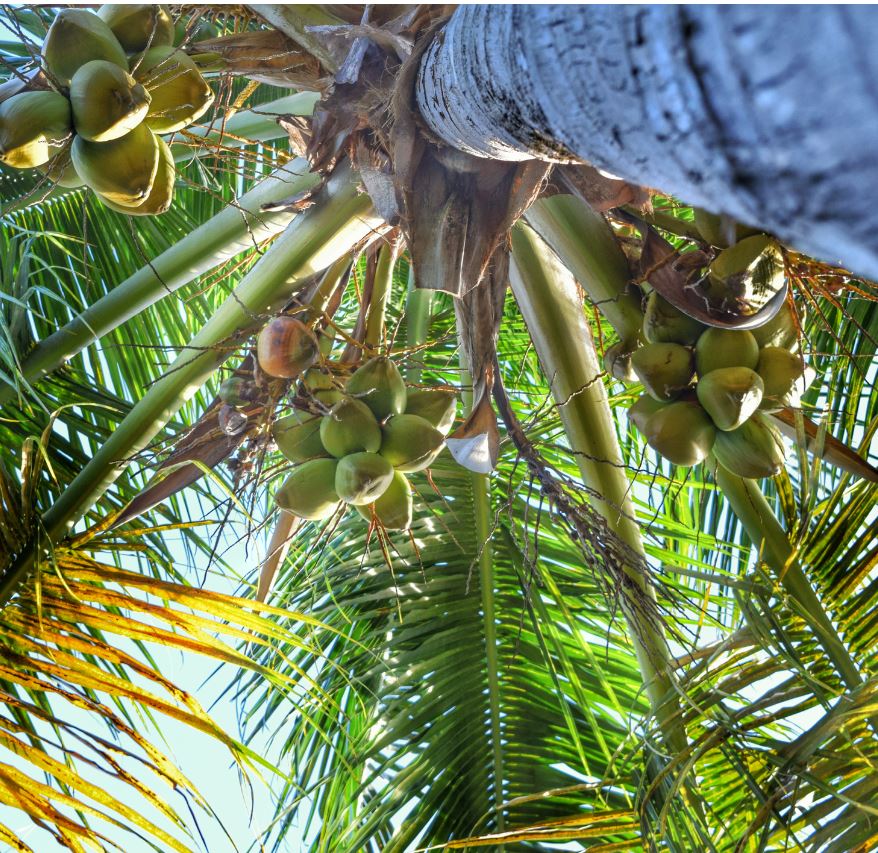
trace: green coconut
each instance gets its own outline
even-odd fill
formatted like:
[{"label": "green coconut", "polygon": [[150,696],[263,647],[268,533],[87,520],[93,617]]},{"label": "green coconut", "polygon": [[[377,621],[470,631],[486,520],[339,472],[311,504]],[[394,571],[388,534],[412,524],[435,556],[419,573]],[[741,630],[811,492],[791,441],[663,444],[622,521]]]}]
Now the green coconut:
[{"label": "green coconut", "polygon": [[26,91],[15,95],[0,103],[0,162],[12,167],[21,169],[38,167],[47,163],[59,152],[73,131],[70,103],[63,95],[53,91]]},{"label": "green coconut", "polygon": [[757,412],[736,430],[729,432],[719,432],[713,449],[716,459],[721,465],[732,473],[745,478],[755,479],[771,476],[779,473],[784,463],[786,451],[779,431],[771,425],[763,415]]},{"label": "green coconut", "polygon": [[638,379],[631,365],[631,356],[634,350],[639,346],[639,342],[632,343],[624,341],[619,341],[606,349],[603,360],[605,369],[608,374],[617,380],[628,383],[637,383]]},{"label": "green coconut", "polygon": [[157,133],[171,133],[184,128],[202,116],[214,101],[214,95],[195,63],[186,53],[171,46],[150,47],[145,53],[134,57],[131,62],[131,71],[135,78],[147,88],[152,100],[144,122]]},{"label": "green coconut", "polygon": [[763,399],[764,386],[761,377],[754,371],[745,367],[728,367],[712,371],[699,379],[696,388],[698,400],[719,429],[725,431],[737,429],[756,411]]},{"label": "green coconut", "polygon": [[673,343],[653,343],[645,345],[634,352],[631,357],[632,368],[647,392],[658,400],[668,401],[676,398],[689,386],[694,374],[694,363],[691,350],[679,344]]},{"label": "green coconut", "polygon": [[74,73],[70,85],[70,103],[76,133],[91,141],[102,142],[113,140],[125,135],[139,125],[149,109],[150,97],[146,90],[123,68],[114,63],[103,60],[93,60],[83,65]]},{"label": "green coconut", "polygon": [[318,520],[328,518],[338,507],[339,497],[335,490],[335,477],[338,460],[321,458],[305,462],[297,466],[274,496],[276,504],[281,508],[301,518],[309,520]]},{"label": "green coconut", "polygon": [[320,426],[321,418],[297,411],[275,421],[271,428],[272,435],[281,453],[292,462],[303,462],[313,458],[326,457],[327,453],[320,438]]},{"label": "green coconut", "polygon": [[407,398],[405,414],[417,415],[425,420],[444,435],[448,434],[455,420],[457,407],[457,396],[454,391],[443,389],[410,389],[407,393]]},{"label": "green coconut", "polygon": [[353,373],[346,384],[345,389],[347,394],[364,402],[372,411],[380,422],[390,415],[402,414],[406,407],[407,393],[404,380],[396,365],[387,357],[382,356],[370,359]]},{"label": "green coconut", "polygon": [[51,77],[63,86],[69,86],[73,76],[80,67],[93,60],[106,60],[127,70],[128,62],[124,49],[108,25],[96,14],[88,9],[66,8],[57,14],[48,31],[42,47],[42,62]]},{"label": "green coconut", "polygon": [[411,526],[413,515],[413,503],[411,486],[405,475],[399,471],[395,471],[391,482],[383,494],[374,503],[362,505],[355,505],[357,512],[365,519],[371,522],[373,518],[384,528],[388,530],[402,530],[407,529]]},{"label": "green coconut", "polygon": [[442,450],[445,442],[444,435],[423,417],[412,414],[402,414],[391,417],[382,426],[382,441],[379,453],[396,469],[403,472],[412,472],[422,470],[430,465]]},{"label": "green coconut", "polygon": [[374,502],[382,496],[393,481],[394,471],[389,462],[377,453],[367,452],[357,452],[343,457],[338,463],[335,476],[335,489],[338,495],[348,503],[356,506]]},{"label": "green coconut", "polygon": [[175,33],[175,25],[167,6],[152,4],[106,4],[100,7],[97,14],[109,27],[125,50],[130,53],[141,51],[150,46],[173,45]]},{"label": "green coconut", "polygon": [[759,346],[751,332],[744,330],[731,330],[716,328],[708,328],[698,339],[695,346],[695,364],[698,375],[702,377],[717,369],[731,367],[745,367],[755,370],[759,357]]},{"label": "green coconut", "polygon": [[745,238],[719,253],[708,268],[705,296],[712,308],[746,316],[754,314],[773,298],[784,285],[785,273],[783,257],[777,240],[767,235],[761,234]]},{"label": "green coconut", "polygon": [[806,366],[801,355],[796,354],[783,347],[768,346],[760,350],[759,361],[756,369],[764,384],[765,391],[762,408],[799,407],[803,395],[814,379],[814,371]]},{"label": "green coconut", "polygon": [[353,453],[364,451],[375,453],[379,450],[382,440],[381,428],[372,412],[366,404],[349,396],[343,396],[341,400],[333,406],[330,412],[321,419],[320,436],[326,451],[337,458],[341,458]]},{"label": "green coconut", "polygon": [[642,394],[629,408],[627,414],[628,419],[635,425],[639,432],[645,433],[645,427],[648,419],[660,409],[670,404],[669,403],[657,400],[649,394]]},{"label": "green coconut", "polygon": [[173,202],[176,173],[176,166],[169,145],[160,137],[156,136],[159,155],[158,166],[149,193],[145,199],[136,204],[126,204],[116,203],[111,199],[99,194],[102,202],[111,209],[130,216],[153,216],[161,214],[168,210]]},{"label": "green coconut", "polygon": [[717,435],[717,430],[709,416],[696,400],[687,399],[673,402],[663,406],[644,418],[642,431],[649,445],[671,463],[684,467],[690,467],[703,461],[713,448]]},{"label": "green coconut", "polygon": [[752,330],[752,332],[760,347],[780,347],[793,351],[798,350],[800,330],[800,324],[804,324],[804,310],[799,308],[799,318],[789,303],[785,303],[779,312],[768,322]]},{"label": "green coconut", "polygon": [[77,135],[74,139],[71,149],[71,155],[76,171],[91,188],[113,203],[128,207],[135,207],[146,202],[151,193],[163,153],[158,137],[143,123],[126,135],[108,142],[91,142]]},{"label": "green coconut", "polygon": [[701,323],[678,309],[654,290],[648,297],[644,313],[643,326],[643,333],[646,340],[651,343],[668,342],[690,346],[694,344],[706,327]]}]

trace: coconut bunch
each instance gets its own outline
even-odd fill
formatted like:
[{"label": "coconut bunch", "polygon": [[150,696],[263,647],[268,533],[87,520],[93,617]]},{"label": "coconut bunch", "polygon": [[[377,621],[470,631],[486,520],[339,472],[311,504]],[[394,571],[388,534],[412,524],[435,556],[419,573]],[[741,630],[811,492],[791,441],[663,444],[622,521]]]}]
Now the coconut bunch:
[{"label": "coconut bunch", "polygon": [[[729,471],[745,478],[761,478],[779,473],[786,451],[780,434],[766,415],[784,408],[800,406],[801,397],[815,376],[798,351],[798,327],[792,310],[786,305],[770,321],[752,330],[733,330],[706,326],[683,313],[653,290],[646,301],[642,330],[643,343],[634,349],[616,345],[607,352],[607,370],[622,380],[641,383],[645,392],[629,409],[629,418],[657,452],[676,465],[687,467],[703,461],[711,453]],[[721,253],[717,259],[726,268],[733,259]],[[737,250],[737,256],[753,263],[748,253]],[[740,243],[724,251],[732,253]]]},{"label": "coconut bunch", "polygon": [[[296,466],[274,497],[279,507],[305,520],[322,520],[334,514],[342,503],[354,507],[365,519],[389,530],[406,529],[411,525],[413,507],[412,492],[407,475],[427,468],[442,450],[456,414],[456,395],[445,388],[408,388],[397,366],[384,355],[370,359],[342,382],[327,362],[333,339],[325,333],[318,336],[296,317],[280,316],[268,323],[257,337],[256,358],[262,371],[275,379],[299,379],[299,391],[293,411],[273,422],[271,432],[279,451]],[[246,407],[251,398],[249,383],[235,376],[222,384],[220,394],[226,407]]]},{"label": "coconut bunch", "polygon": [[166,6],[107,4],[94,11],[82,8],[62,9],[50,27],[41,50],[42,66],[53,90],[21,92],[0,104],[0,161],[16,168],[41,168],[51,181],[67,187],[88,185],[109,208],[130,215],[155,215],[166,211],[172,204],[176,171],[171,151],[161,135],[179,131],[198,119],[211,105],[215,96],[191,57],[174,47],[175,25]]}]

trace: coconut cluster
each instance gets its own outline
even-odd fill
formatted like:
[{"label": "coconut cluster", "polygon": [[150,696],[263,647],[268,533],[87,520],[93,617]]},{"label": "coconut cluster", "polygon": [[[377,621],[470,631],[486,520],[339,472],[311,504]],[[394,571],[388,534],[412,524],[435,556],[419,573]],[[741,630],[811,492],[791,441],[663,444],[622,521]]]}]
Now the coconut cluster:
[{"label": "coconut cluster", "polygon": [[406,475],[427,468],[442,450],[456,412],[456,395],[442,389],[408,389],[397,367],[386,357],[375,357],[365,363],[351,375],[342,389],[331,387],[319,370],[303,377],[305,388],[322,406],[331,405],[323,416],[299,409],[273,423],[272,434],[281,453],[297,466],[274,496],[279,507],[304,519],[317,520],[332,516],[342,502],[355,508],[368,521],[374,520],[386,529],[407,529],[412,522],[412,490]]},{"label": "coconut cluster", "polygon": [[815,376],[798,351],[798,327],[794,314],[787,305],[769,322],[751,331],[707,327],[681,312],[653,291],[648,298],[642,330],[646,343],[629,354],[627,380],[641,382],[645,392],[630,408],[628,416],[651,447],[672,463],[686,467],[702,462],[712,451],[718,462],[732,473],[748,478],[761,478],[779,473],[786,455],[782,437],[766,415],[786,407],[796,407]]},{"label": "coconut cluster", "polygon": [[[291,411],[273,422],[271,432],[278,449],[295,467],[274,497],[279,507],[305,520],[327,519],[344,504],[354,507],[364,518],[389,530],[409,528],[412,520],[412,490],[406,475],[426,469],[442,450],[456,414],[456,394],[446,388],[408,388],[397,366],[386,356],[373,357],[343,380],[344,370],[328,362],[333,340],[324,330],[319,337],[301,320],[285,315],[274,318],[260,331],[256,346],[257,361],[264,374],[279,379],[298,379],[298,391]],[[246,416],[237,411],[252,403],[252,383],[235,375],[223,383],[218,394],[225,403],[219,415],[226,425],[233,425],[236,413],[246,422]]]},{"label": "coconut cluster", "polygon": [[175,25],[166,6],[107,4],[95,11],[72,7],[59,12],[48,31],[41,52],[43,70],[53,89],[21,92],[0,104],[0,162],[18,168],[40,168],[51,181],[66,187],[89,186],[109,208],[130,215],[153,215],[165,212],[172,204],[176,171],[172,154],[162,135],[182,130],[203,115],[215,98],[192,58],[174,46]]}]

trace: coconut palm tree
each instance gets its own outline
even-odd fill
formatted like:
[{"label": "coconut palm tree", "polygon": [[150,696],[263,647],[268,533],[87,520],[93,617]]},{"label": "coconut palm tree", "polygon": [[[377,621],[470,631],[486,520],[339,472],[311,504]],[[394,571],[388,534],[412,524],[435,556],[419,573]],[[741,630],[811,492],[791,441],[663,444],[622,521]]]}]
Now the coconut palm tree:
[{"label": "coconut palm tree", "polygon": [[[178,789],[188,790],[136,717],[164,713],[216,734],[240,760],[276,773],[277,818],[266,839],[279,850],[293,822],[307,820],[313,850],[407,850],[422,847],[540,849],[567,839],[594,850],[868,849],[875,832],[875,470],[868,457],[874,430],[875,285],[798,253],[804,249],[873,275],[869,163],[854,155],[875,114],[855,98],[829,123],[835,64],[783,52],[795,76],[771,52],[778,14],[709,10],[524,10],[462,6],[445,25],[442,7],[260,7],[215,15],[211,34],[184,16],[184,47],[211,64],[218,108],[174,142],[179,178],[174,207],[159,217],[133,220],[105,208],[88,190],[51,187],[39,173],[3,171],[3,518],[4,746],[27,764],[3,761],[4,798],[73,849],[126,830],[158,849],[192,849],[198,830],[115,758],[117,747],[67,721],[57,704],[72,701],[128,737],[127,752]],[[291,468],[270,442],[273,419],[307,396],[307,385],[268,379],[254,362],[253,337],[278,312],[293,314],[338,341],[320,364],[336,383],[373,355],[391,354],[410,386],[460,389],[460,424],[428,472],[411,474],[416,509],[409,530],[394,533],[352,511],[309,523],[278,512],[271,498]],[[643,344],[645,296],[651,291],[711,325],[756,326],[783,304],[800,351],[819,376],[796,407],[771,416],[793,439],[774,477],[744,479],[709,455],[692,468],[672,465],[629,424],[627,413],[639,392],[622,362]],[[222,662],[242,720],[236,742],[151,664],[151,641],[206,654]],[[730,216],[782,239],[760,238],[759,284],[775,283],[764,306],[707,308],[690,298],[725,245],[746,233]],[[189,554],[240,580],[241,599],[210,592],[177,567],[171,532],[179,530]],[[222,562],[215,531],[243,521],[266,558],[246,573]],[[823,41],[829,56],[854,55],[874,24],[849,12],[827,15]],[[176,823],[171,832],[90,782],[95,762]],[[5,45],[5,62],[22,71],[52,12],[9,12],[25,46]],[[740,91],[785,84],[789,75],[821,122],[801,122],[775,98],[745,102]],[[551,105],[571,88],[590,92],[608,110],[595,133],[583,112]],[[620,39],[628,47],[622,78],[663,82],[622,99],[602,57],[617,56]],[[539,69],[568,54],[575,74],[565,89],[509,68]],[[230,375],[248,385],[235,420],[217,390]],[[704,88],[676,133],[662,132],[695,81]],[[245,744],[263,731],[277,731],[278,755],[262,761]],[[833,160],[789,155],[793,128],[806,150],[837,151]],[[855,65],[850,85],[869,95],[867,66]],[[641,183],[726,215],[717,220]],[[575,161],[580,155],[628,180],[611,178]],[[599,360],[618,337],[619,368]],[[631,132],[614,138],[612,108]],[[752,77],[725,75],[728,56]],[[804,11],[793,19],[793,34],[810,26]],[[733,148],[717,127],[740,130]],[[720,173],[702,167],[723,150]]]}]

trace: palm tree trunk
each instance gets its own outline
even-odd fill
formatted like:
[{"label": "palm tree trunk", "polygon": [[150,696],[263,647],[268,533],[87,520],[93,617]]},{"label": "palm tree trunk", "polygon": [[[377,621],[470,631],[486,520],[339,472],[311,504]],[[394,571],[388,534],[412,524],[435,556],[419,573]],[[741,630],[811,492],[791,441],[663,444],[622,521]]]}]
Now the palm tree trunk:
[{"label": "palm tree trunk", "polygon": [[878,183],[878,160],[873,153],[878,133],[878,66],[872,56],[878,32],[878,16],[865,7],[704,6],[538,6],[474,5],[459,7],[422,59],[417,86],[417,104],[431,130],[452,146],[478,156],[505,160],[581,158],[615,174],[769,231],[803,251],[878,278],[878,209],[873,202]]}]

